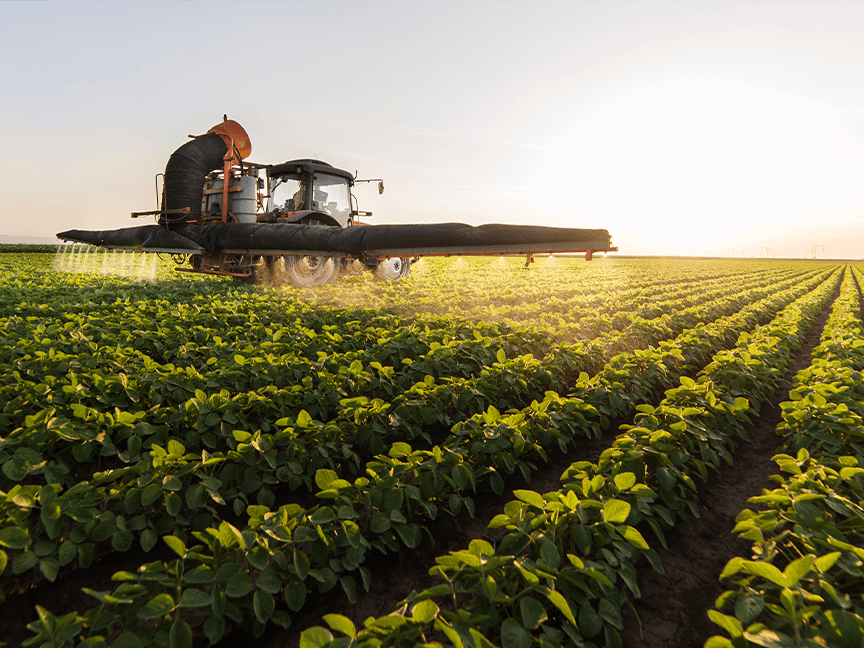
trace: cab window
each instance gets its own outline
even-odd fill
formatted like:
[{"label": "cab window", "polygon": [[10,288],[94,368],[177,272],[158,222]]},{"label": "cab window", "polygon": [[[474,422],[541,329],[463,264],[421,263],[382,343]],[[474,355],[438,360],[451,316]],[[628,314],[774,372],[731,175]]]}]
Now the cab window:
[{"label": "cab window", "polygon": [[313,183],[312,210],[321,211],[329,214],[343,224],[349,219],[351,210],[349,185],[347,178],[325,173],[315,173]]}]

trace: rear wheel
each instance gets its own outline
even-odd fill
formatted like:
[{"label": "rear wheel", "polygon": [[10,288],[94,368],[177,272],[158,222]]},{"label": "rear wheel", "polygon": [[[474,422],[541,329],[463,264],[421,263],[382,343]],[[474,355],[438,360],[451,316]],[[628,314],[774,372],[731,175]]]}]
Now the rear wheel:
[{"label": "rear wheel", "polygon": [[[331,257],[309,256],[284,256],[284,269],[281,274],[284,280],[296,287],[311,287],[333,282],[339,277],[340,266],[339,261]],[[313,215],[300,220],[300,224],[320,227],[337,226],[321,221]]]},{"label": "rear wheel", "polygon": [[337,265],[333,258],[314,256],[285,256],[284,261],[284,278],[292,285],[299,287],[310,287],[325,284],[335,281],[339,274]]},{"label": "rear wheel", "polygon": [[409,276],[411,267],[411,260],[407,257],[392,257],[387,259],[382,260],[375,269],[374,273],[376,279],[393,281],[405,279]]}]

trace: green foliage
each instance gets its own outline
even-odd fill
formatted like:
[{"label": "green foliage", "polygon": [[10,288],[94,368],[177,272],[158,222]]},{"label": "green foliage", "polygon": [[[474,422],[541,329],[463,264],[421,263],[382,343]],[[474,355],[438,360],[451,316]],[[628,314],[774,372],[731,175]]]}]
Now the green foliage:
[{"label": "green foliage", "polygon": [[[84,590],[98,605],[60,618],[40,609],[29,645],[108,645],[190,645],[200,633],[215,644],[237,623],[260,633],[270,622],[287,627],[312,592],[342,592],[352,603],[372,582],[366,559],[372,550],[395,556],[433,541],[439,526],[472,514],[477,490],[504,491],[506,479],[530,482],[492,523],[506,531],[499,548],[476,540],[467,550],[440,557],[433,571],[444,583],[408,598],[398,612],[356,627],[345,617],[330,614],[303,634],[302,645],[420,645],[445,636],[453,645],[618,645],[622,606],[639,594],[635,570],[645,563],[661,568],[652,547],[676,521],[694,513],[696,481],[724,460],[741,428],[771,389],[804,327],[784,307],[825,298],[832,288],[831,269],[793,266],[692,269],[661,283],[629,264],[594,271],[579,288],[567,273],[543,271],[543,280],[500,289],[495,308],[464,303],[483,281],[453,292],[431,272],[420,296],[410,283],[367,290],[364,299],[393,299],[389,310],[327,307],[303,302],[294,291],[266,292],[219,281],[167,281],[155,286],[109,276],[50,273],[44,259],[0,276],[0,403],[0,589],[16,579],[53,581],[68,569],[88,567],[102,551],[166,550],[170,556],[116,573],[112,591]],[[530,481],[551,448],[566,449],[584,436],[599,437],[610,419],[637,416],[596,465],[575,464],[564,474],[561,492],[531,492]],[[341,303],[340,287],[327,287],[317,299]],[[349,280],[343,290],[360,294]]]}]

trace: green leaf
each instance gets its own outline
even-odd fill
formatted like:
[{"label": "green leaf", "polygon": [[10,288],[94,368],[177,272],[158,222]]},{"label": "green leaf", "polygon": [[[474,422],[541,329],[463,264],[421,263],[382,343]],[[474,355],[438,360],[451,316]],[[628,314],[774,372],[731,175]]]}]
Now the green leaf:
[{"label": "green leaf", "polygon": [[258,569],[264,569],[269,564],[270,554],[268,550],[264,547],[256,544],[247,553],[247,559],[252,566]]},{"label": "green leaf", "polygon": [[603,619],[596,613],[592,607],[588,606],[584,606],[580,608],[578,618],[578,626],[580,631],[584,636],[589,638],[597,635],[603,629],[604,623]]},{"label": "green leaf", "polygon": [[281,589],[281,581],[275,569],[268,567],[260,573],[255,582],[256,587],[272,594],[277,594]]},{"label": "green leaf", "polygon": [[62,528],[61,521],[61,509],[59,505],[56,501],[52,501],[44,505],[40,514],[40,519],[45,527],[50,538],[55,538]]},{"label": "green leaf", "polygon": [[309,557],[300,549],[295,548],[294,555],[294,566],[298,576],[302,580],[304,580],[308,574],[309,568]]},{"label": "green leaf", "polygon": [[482,633],[473,627],[469,627],[469,632],[470,636],[473,641],[476,648],[496,648]]},{"label": "green leaf", "polygon": [[496,358],[498,362],[498,363],[503,364],[506,362],[506,354],[504,350],[503,349],[499,349],[496,354]]},{"label": "green leaf", "polygon": [[220,617],[210,616],[205,622],[203,628],[205,634],[209,640],[211,645],[217,643],[223,636],[225,629],[225,622],[224,617],[218,616]]},{"label": "green leaf", "polygon": [[384,510],[389,516],[393,511],[401,509],[403,502],[403,491],[398,488],[390,488],[384,492],[382,500]]},{"label": "green leaf", "polygon": [[546,540],[541,544],[540,555],[544,563],[553,570],[557,570],[560,564],[560,553],[554,542]]},{"label": "green leaf", "polygon": [[530,648],[532,640],[530,632],[524,627],[516,619],[511,617],[504,620],[501,626],[501,642],[502,648]]},{"label": "green leaf", "polygon": [[356,637],[356,628],[352,621],[343,615],[337,614],[328,614],[323,616],[323,619],[332,630],[340,632],[352,638],[352,639]]},{"label": "green leaf", "polygon": [[311,417],[305,409],[300,411],[296,419],[296,426],[300,428],[307,428],[312,421]]},{"label": "green leaf", "polygon": [[741,564],[742,569],[747,572],[756,575],[781,587],[786,587],[786,580],[783,574],[777,567],[765,562],[743,561]]},{"label": "green leaf", "polygon": [[57,559],[52,557],[42,559],[39,564],[40,570],[47,580],[54,583],[59,571],[59,563]]},{"label": "green leaf", "polygon": [[603,516],[606,522],[617,524],[621,524],[625,522],[629,516],[631,508],[630,503],[620,500],[612,499],[606,501],[603,506]]},{"label": "green leaf", "polygon": [[12,549],[23,549],[30,545],[31,540],[28,529],[18,526],[14,526],[0,530],[0,546]]},{"label": "green leaf", "polygon": [[230,577],[225,587],[225,593],[228,597],[235,598],[241,597],[249,593],[254,588],[254,584],[247,572],[239,572]]},{"label": "green leaf", "polygon": [[315,482],[319,489],[326,490],[332,482],[336,481],[339,477],[335,471],[327,469],[319,469],[315,475]]},{"label": "green leaf", "polygon": [[78,563],[80,568],[86,568],[91,565],[95,557],[95,551],[94,546],[90,543],[86,543],[78,546]]},{"label": "green leaf", "polygon": [[672,490],[676,482],[676,478],[665,466],[659,466],[655,472],[656,477],[663,490],[667,492]]},{"label": "green leaf", "polygon": [[309,518],[313,525],[319,526],[336,519],[336,515],[331,507],[320,507]]},{"label": "green leaf", "polygon": [[177,607],[186,608],[193,608],[210,606],[212,601],[212,596],[209,594],[194,588],[188,588],[183,590]]},{"label": "green leaf", "polygon": [[397,525],[395,528],[403,543],[410,548],[415,548],[419,545],[422,538],[422,529],[416,524],[407,525]]},{"label": "green leaf", "polygon": [[155,483],[151,483],[143,490],[141,498],[144,506],[152,505],[155,502],[162,496],[163,491],[160,485]]},{"label": "green leaf", "polygon": [[183,559],[186,555],[187,551],[185,543],[179,538],[175,536],[171,535],[163,536],[163,541],[176,553]]},{"label": "green leaf", "polygon": [[134,540],[134,535],[129,529],[117,529],[112,536],[112,547],[115,551],[122,552],[127,551],[131,546]]},{"label": "green leaf", "polygon": [[8,562],[8,557],[5,551],[0,550],[0,574],[4,571],[6,566]]},{"label": "green leaf", "polygon": [[272,594],[259,589],[255,591],[253,598],[253,607],[256,618],[263,624],[269,620],[275,609],[275,601]]},{"label": "green leaf", "polygon": [[456,648],[464,648],[464,642],[458,633],[450,626],[446,624],[441,618],[436,620],[434,627],[438,630],[442,631]]},{"label": "green leaf", "polygon": [[541,622],[546,620],[546,610],[541,602],[528,596],[519,599],[519,611],[522,616],[522,625],[530,630],[534,630]]},{"label": "green leaf", "polygon": [[631,526],[627,526],[622,535],[630,544],[638,549],[645,550],[651,549],[645,540],[638,530]]},{"label": "green leaf", "polygon": [[143,531],[140,537],[140,544],[143,551],[148,552],[156,545],[158,538],[157,534],[150,529],[145,529],[147,530]]},{"label": "green leaf", "polygon": [[175,491],[180,490],[183,486],[182,481],[176,476],[166,476],[163,482],[162,489],[168,491]]},{"label": "green leaf", "polygon": [[172,625],[169,635],[169,648],[192,648],[192,632],[188,623],[181,618],[177,618]]},{"label": "green leaf", "polygon": [[29,462],[19,458],[13,458],[4,462],[2,466],[2,472],[11,480],[17,482],[22,480],[28,474],[30,467]]},{"label": "green leaf", "polygon": [[192,484],[187,489],[185,493],[185,499],[188,507],[193,509],[201,507],[205,503],[207,492],[201,484]]},{"label": "green leaf", "polygon": [[13,574],[19,574],[29,570],[35,566],[38,562],[38,558],[34,552],[30,551],[26,551],[16,555],[13,560],[12,569]]},{"label": "green leaf", "polygon": [[794,587],[798,582],[812,567],[816,559],[815,555],[810,554],[797,559],[789,564],[784,571],[783,575],[786,581],[786,586],[790,588]]},{"label": "green leaf", "polygon": [[512,493],[520,500],[536,507],[542,510],[544,505],[543,497],[538,493],[528,490],[516,490]]},{"label": "green leaf", "polygon": [[353,577],[349,576],[339,577],[339,582],[349,601],[352,605],[356,603],[356,584]]},{"label": "green leaf", "polygon": [[158,618],[167,615],[175,609],[175,604],[173,599],[168,593],[164,593],[156,595],[152,598],[139,610],[137,615],[139,619],[145,620]]},{"label": "green leaf", "polygon": [[764,600],[762,596],[749,595],[738,598],[735,603],[735,615],[744,626],[750,625],[761,613],[764,608]]},{"label": "green leaf", "polygon": [[77,648],[107,648],[108,645],[103,637],[97,636],[86,639],[77,645]]},{"label": "green leaf", "polygon": [[547,599],[557,608],[562,612],[569,622],[576,626],[577,624],[570,608],[563,596],[558,591],[548,590],[545,594]]},{"label": "green leaf", "polygon": [[325,628],[318,626],[314,626],[302,632],[299,644],[299,648],[325,648],[333,639],[333,635]]},{"label": "green leaf", "polygon": [[285,602],[290,610],[296,612],[302,609],[306,598],[306,587],[301,581],[294,579],[286,586],[284,594]]},{"label": "green leaf", "polygon": [[411,617],[413,621],[423,624],[429,623],[438,613],[440,609],[438,605],[430,599],[426,599],[416,604],[413,608]]},{"label": "green leaf", "polygon": [[841,552],[833,552],[816,558],[815,565],[820,572],[826,572],[834,565],[841,555]]},{"label": "green leaf", "polygon": [[[68,540],[59,546],[60,548],[57,553],[57,557],[61,567],[67,565],[75,559],[75,557],[78,553],[78,548],[74,543]],[[1,568],[0,571],[4,571]]]},{"label": "green leaf", "polygon": [[127,631],[122,634],[111,644],[111,648],[143,648],[147,644],[134,633]]},{"label": "green leaf", "polygon": [[370,527],[373,532],[379,534],[384,532],[390,528],[391,524],[389,517],[384,513],[379,511],[372,517]]},{"label": "green leaf", "polygon": [[403,457],[410,456],[413,451],[412,447],[408,444],[403,442],[394,442],[389,450],[388,455],[393,458],[399,458]]},{"label": "green leaf", "polygon": [[167,449],[169,454],[177,456],[183,456],[186,449],[184,445],[178,441],[174,439],[170,439],[167,444]]},{"label": "green leaf", "polygon": [[634,486],[636,482],[635,474],[631,472],[626,472],[615,475],[614,482],[619,491],[624,491],[628,490]]},{"label": "green leaf", "polygon": [[734,617],[723,614],[715,610],[708,610],[708,616],[710,620],[722,628],[734,639],[743,635],[743,627],[741,621]]},{"label": "green leaf", "polygon": [[187,583],[200,584],[212,583],[215,579],[215,575],[210,567],[206,565],[199,565],[199,566],[183,574],[183,581]]}]

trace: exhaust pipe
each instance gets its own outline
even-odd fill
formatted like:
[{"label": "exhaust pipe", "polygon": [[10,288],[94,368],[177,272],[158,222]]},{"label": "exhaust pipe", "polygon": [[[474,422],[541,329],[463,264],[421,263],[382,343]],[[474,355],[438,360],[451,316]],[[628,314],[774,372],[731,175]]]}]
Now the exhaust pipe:
[{"label": "exhaust pipe", "polygon": [[243,160],[251,153],[251,145],[247,134],[240,124],[225,117],[224,121],[210,129],[205,135],[197,136],[177,149],[170,157],[167,163],[164,175],[163,198],[162,210],[189,208],[189,214],[169,216],[164,214],[160,217],[159,224],[165,226],[200,220],[204,183],[208,173],[224,167],[227,152],[232,151],[231,162]]}]

